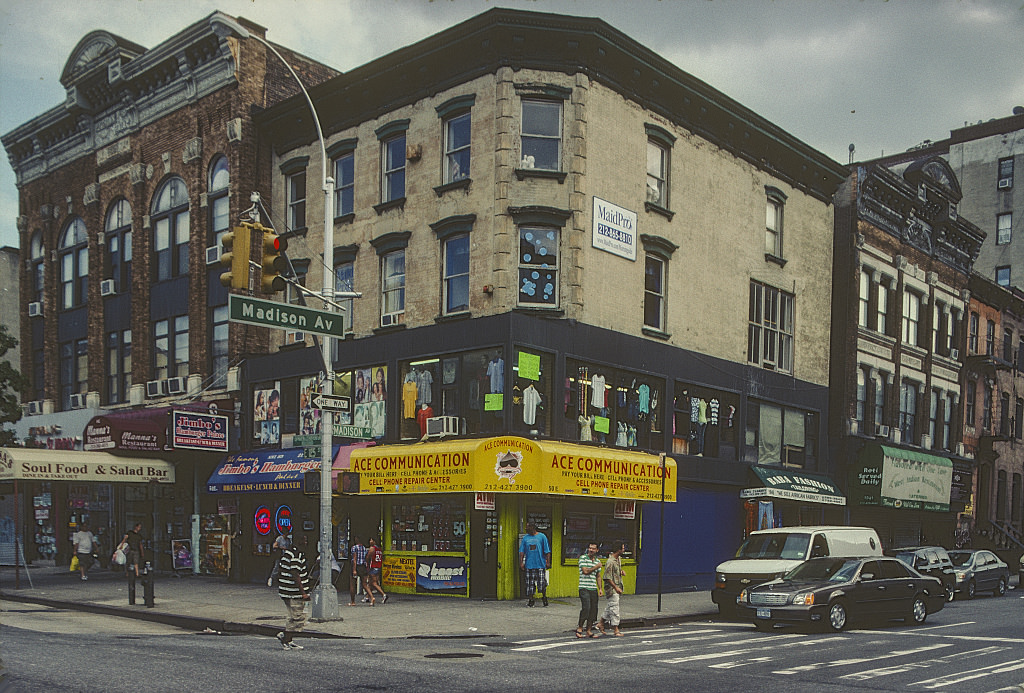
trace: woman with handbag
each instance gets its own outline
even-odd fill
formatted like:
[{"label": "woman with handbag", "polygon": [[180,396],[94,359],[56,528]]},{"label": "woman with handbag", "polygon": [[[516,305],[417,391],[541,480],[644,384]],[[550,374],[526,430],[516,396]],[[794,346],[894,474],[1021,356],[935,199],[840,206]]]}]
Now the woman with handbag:
[{"label": "woman with handbag", "polygon": [[98,544],[96,538],[89,529],[87,522],[81,522],[77,532],[73,535],[74,549],[74,555],[78,560],[78,567],[81,574],[81,580],[85,581],[88,580],[87,572],[93,563],[93,555],[94,549]]},{"label": "woman with handbag", "polygon": [[132,529],[125,534],[118,548],[125,554],[125,559],[126,578],[129,570],[134,570],[135,576],[139,577],[139,564],[144,556],[144,550],[143,541],[141,533],[142,526],[142,522],[137,522]]}]

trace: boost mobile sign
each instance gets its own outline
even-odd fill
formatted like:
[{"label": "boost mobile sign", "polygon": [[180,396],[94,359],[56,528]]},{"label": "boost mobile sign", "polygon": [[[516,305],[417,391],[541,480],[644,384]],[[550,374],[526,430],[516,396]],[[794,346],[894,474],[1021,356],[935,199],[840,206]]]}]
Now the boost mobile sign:
[{"label": "boost mobile sign", "polygon": [[636,213],[596,197],[593,198],[592,247],[623,257],[632,261],[636,261],[637,253],[637,217]]}]

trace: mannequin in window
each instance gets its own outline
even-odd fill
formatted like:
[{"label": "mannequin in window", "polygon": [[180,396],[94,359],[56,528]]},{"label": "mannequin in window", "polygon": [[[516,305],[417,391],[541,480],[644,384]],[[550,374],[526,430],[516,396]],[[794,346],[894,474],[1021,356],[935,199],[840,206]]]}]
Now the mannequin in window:
[{"label": "mannequin in window", "polygon": [[427,431],[427,419],[434,417],[434,410],[426,403],[420,405],[420,409],[416,415],[416,419],[419,425],[420,431],[422,436],[425,436]]},{"label": "mannequin in window", "polygon": [[707,401],[703,399],[697,400],[695,398],[696,403],[697,419],[697,447],[696,456],[703,456],[705,440],[705,436],[708,419],[707,417],[708,405]]},{"label": "mannequin in window", "polygon": [[579,416],[578,421],[580,425],[580,435],[579,440],[582,442],[588,442],[592,441],[592,431],[591,426],[594,420],[594,416]]}]

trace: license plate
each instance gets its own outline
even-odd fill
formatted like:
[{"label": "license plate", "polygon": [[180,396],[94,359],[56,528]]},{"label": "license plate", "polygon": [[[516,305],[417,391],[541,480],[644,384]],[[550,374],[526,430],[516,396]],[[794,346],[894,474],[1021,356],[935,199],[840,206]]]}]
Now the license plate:
[{"label": "license plate", "polygon": [[756,608],[756,618],[769,619],[771,618],[771,610],[768,608]]}]

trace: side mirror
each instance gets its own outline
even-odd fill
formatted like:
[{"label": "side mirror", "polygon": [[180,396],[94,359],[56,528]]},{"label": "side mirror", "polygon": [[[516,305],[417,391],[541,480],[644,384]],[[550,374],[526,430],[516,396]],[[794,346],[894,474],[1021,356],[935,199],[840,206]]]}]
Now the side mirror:
[{"label": "side mirror", "polygon": [[870,581],[874,579],[875,575],[872,573],[862,573],[860,577],[861,581]]}]

